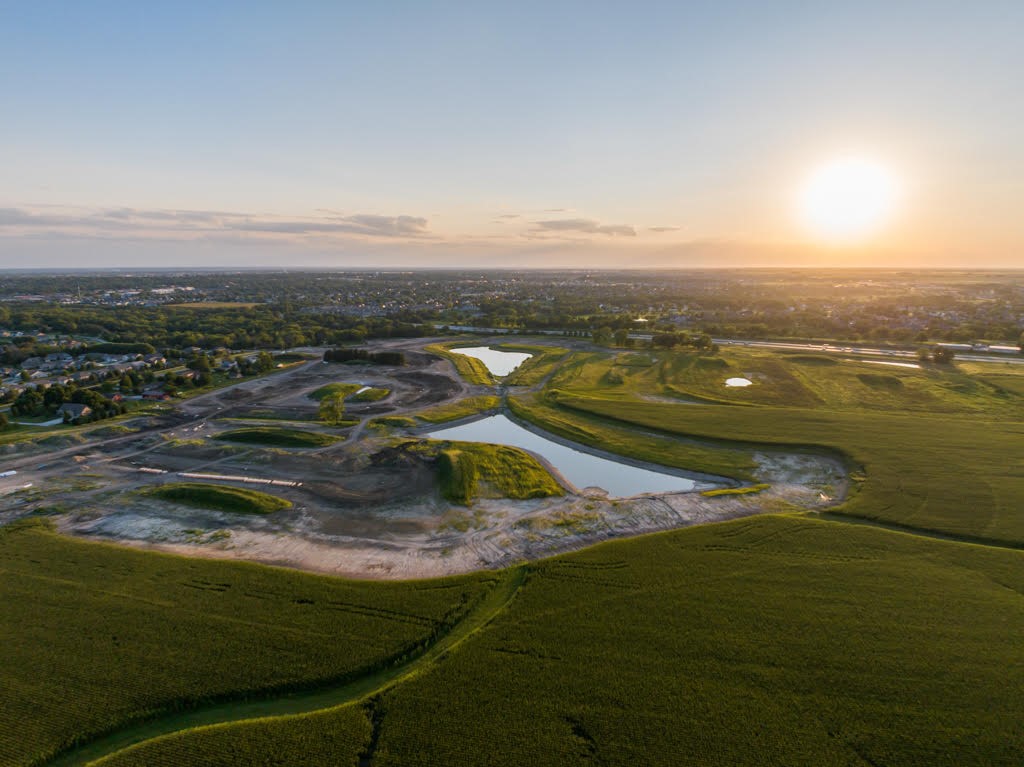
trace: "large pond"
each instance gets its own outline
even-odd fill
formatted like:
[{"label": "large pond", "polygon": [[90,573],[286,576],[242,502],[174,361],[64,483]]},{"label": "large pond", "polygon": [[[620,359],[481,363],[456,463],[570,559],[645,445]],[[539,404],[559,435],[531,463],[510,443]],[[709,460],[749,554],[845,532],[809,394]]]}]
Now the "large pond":
[{"label": "large pond", "polygon": [[452,352],[472,357],[481,360],[492,375],[499,377],[507,376],[514,370],[533,355],[528,353],[503,351],[486,347],[467,347],[465,348],[452,348]]},{"label": "large pond", "polygon": [[527,450],[543,457],[577,488],[598,487],[606,491],[612,497],[626,497],[648,493],[684,492],[695,489],[696,482],[688,478],[640,468],[580,451],[538,435],[522,427],[503,415],[494,415],[477,421],[428,433],[429,438],[509,445]]}]

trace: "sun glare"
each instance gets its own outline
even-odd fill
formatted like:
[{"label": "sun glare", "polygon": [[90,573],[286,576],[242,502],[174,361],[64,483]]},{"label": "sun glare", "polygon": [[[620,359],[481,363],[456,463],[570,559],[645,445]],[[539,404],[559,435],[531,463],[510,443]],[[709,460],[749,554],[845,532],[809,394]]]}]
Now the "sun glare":
[{"label": "sun glare", "polygon": [[899,197],[899,185],[895,176],[885,167],[876,161],[864,157],[848,156],[830,162],[815,169],[805,181],[799,195],[799,215],[804,225],[819,239],[838,244],[860,242],[877,232],[894,213]]}]

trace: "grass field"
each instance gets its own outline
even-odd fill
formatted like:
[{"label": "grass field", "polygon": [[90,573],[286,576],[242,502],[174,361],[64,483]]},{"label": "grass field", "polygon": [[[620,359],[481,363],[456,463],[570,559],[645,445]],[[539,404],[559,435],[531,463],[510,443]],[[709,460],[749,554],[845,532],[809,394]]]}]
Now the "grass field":
[{"label": "grass field", "polygon": [[161,499],[192,506],[238,513],[266,514],[292,507],[291,501],[264,492],[230,486],[199,483],[168,483],[147,491],[147,494]]},{"label": "grass field", "polygon": [[[693,352],[597,353],[578,353],[569,358],[550,381],[549,388],[585,396],[616,400],[656,395],[707,403],[796,407],[837,410],[938,413],[996,413],[1024,418],[1024,375],[1002,372],[999,377],[956,366],[925,366],[915,369],[831,356],[806,354],[786,355],[748,349],[729,349],[710,356]],[[754,383],[746,387],[727,387],[724,380],[731,377],[747,378]]]},{"label": "grass field", "polygon": [[500,398],[492,395],[483,395],[479,396],[466,397],[456,401],[439,405],[415,413],[416,418],[429,423],[440,423],[468,417],[475,414],[498,408],[500,404]]},{"label": "grass field", "polygon": [[189,559],[73,540],[50,532],[42,522],[31,522],[0,528],[0,598],[4,606],[0,627],[0,765],[32,765],[76,740],[158,712],[184,709],[259,691],[302,689],[363,674],[403,656],[442,632],[479,596],[485,581],[478,577],[402,583],[357,583],[254,565]]},{"label": "grass field", "polygon": [[324,447],[339,441],[339,437],[326,433],[267,426],[236,429],[223,432],[216,435],[215,439],[240,443],[265,445],[290,448],[307,448]]},{"label": "grass field", "polygon": [[461,342],[451,342],[443,344],[433,344],[425,346],[423,350],[445,358],[452,362],[460,376],[469,383],[481,385],[494,385],[495,380],[482,361],[475,358],[453,352],[452,347],[472,345]]},{"label": "grass field", "polygon": [[[0,765],[31,765],[78,738],[113,729],[152,713],[165,722],[175,709],[349,679],[363,691],[347,705],[285,718],[266,718],[179,733],[122,753],[103,763],[116,767],[189,764],[244,765],[678,765],[1018,765],[1024,749],[1024,655],[1024,521],[1024,421],[1019,372],[999,366],[900,368],[821,357],[732,350],[718,355],[658,352],[577,353],[560,361],[544,393],[509,398],[512,413],[568,438],[646,460],[745,479],[756,476],[755,452],[767,448],[826,451],[844,456],[855,482],[839,513],[904,527],[917,535],[799,515],[768,515],[616,541],[524,566],[525,579],[493,615],[464,630],[464,640],[385,684],[379,670],[438,641],[512,572],[399,584],[356,583],[255,566],[176,558],[61,538],[36,521],[0,529]],[[527,497],[547,473],[524,452],[473,443],[409,441],[463,473],[444,479],[453,495]],[[268,699],[260,716],[291,712],[292,697]],[[756,381],[746,389],[725,389],[720,381],[735,374]],[[936,531],[961,541],[926,538]]]},{"label": "grass field", "polygon": [[438,662],[364,703],[286,719],[270,719],[183,733],[110,761],[109,765],[246,764],[304,765],[353,763],[354,755],[372,753],[372,765],[704,765],[913,766],[1017,765],[1024,740],[1018,717],[1024,708],[1024,672],[1016,637],[1024,626],[1024,553],[936,541],[859,526],[787,517],[761,517],[609,543],[535,564],[515,599],[488,625]]}]

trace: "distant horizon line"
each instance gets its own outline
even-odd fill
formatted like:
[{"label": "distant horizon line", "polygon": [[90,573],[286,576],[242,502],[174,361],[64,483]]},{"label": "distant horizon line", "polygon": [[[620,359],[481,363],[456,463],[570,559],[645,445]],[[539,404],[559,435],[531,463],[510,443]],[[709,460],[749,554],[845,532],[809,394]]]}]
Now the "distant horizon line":
[{"label": "distant horizon line", "polygon": [[1024,267],[906,266],[694,266],[687,267],[639,266],[624,268],[596,267],[538,267],[462,266],[413,266],[384,265],[335,267],[317,266],[299,267],[231,266],[135,267],[127,266],[91,267],[0,267],[0,274],[85,274],[108,273],[161,274],[209,274],[247,272],[254,273],[306,273],[381,272],[537,272],[590,273],[670,272],[766,272],[775,271],[820,272],[880,272],[895,273],[906,272],[929,273],[1024,273]]}]

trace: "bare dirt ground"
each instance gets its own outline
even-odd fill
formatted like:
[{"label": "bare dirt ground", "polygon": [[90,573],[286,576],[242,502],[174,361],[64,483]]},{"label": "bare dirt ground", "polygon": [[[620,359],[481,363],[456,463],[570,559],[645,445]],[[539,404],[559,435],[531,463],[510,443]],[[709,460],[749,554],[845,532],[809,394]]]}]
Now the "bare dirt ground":
[{"label": "bare dirt ground", "polygon": [[[613,499],[594,487],[557,498],[518,501],[498,498],[477,500],[471,508],[451,506],[438,493],[435,469],[428,459],[391,449],[389,432],[367,426],[378,415],[405,415],[429,406],[495,390],[462,382],[449,362],[417,351],[435,339],[390,341],[380,345],[407,351],[407,367],[324,364],[317,360],[177,403],[173,412],[125,423],[129,433],[116,430],[90,438],[58,441],[49,449],[5,459],[3,469],[17,469],[17,476],[0,479],[0,524],[30,514],[48,516],[65,533],[194,556],[249,560],[353,577],[398,579],[438,576],[496,567],[584,547],[603,540],[775,511],[824,508],[845,497],[845,470],[836,458],[810,454],[758,453],[759,480],[772,486],[759,494],[707,497],[695,492]],[[153,498],[144,490],[167,481],[183,481],[181,471],[299,482],[300,487],[267,487],[231,481],[222,482],[272,492],[291,501],[293,508],[266,516],[235,514],[187,507]],[[345,414],[360,424],[339,430],[315,422],[317,404],[308,394],[332,381],[388,388],[391,394],[379,402],[347,405]],[[320,449],[289,449],[224,442],[215,438],[225,430],[254,425],[299,428],[338,435],[342,441]]]}]

